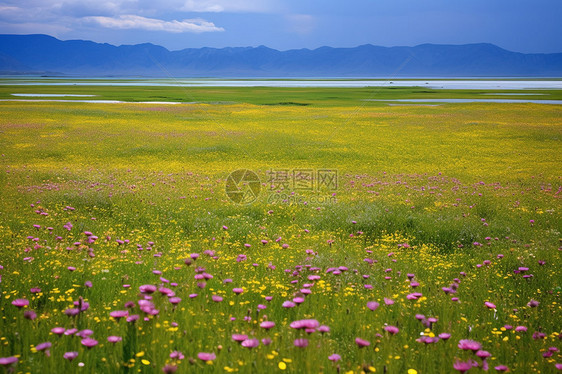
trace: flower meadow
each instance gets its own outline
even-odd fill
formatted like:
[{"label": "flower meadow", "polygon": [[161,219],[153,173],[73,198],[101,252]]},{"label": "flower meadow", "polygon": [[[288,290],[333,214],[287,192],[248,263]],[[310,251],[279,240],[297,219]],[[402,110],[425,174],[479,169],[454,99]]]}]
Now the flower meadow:
[{"label": "flower meadow", "polygon": [[[9,373],[150,373],[154,372],[249,373],[279,372],[298,373],[555,373],[562,370],[562,222],[560,198],[562,194],[562,120],[559,107],[530,104],[450,104],[438,106],[389,106],[382,103],[340,101],[356,91],[339,89],[339,99],[308,106],[237,103],[176,105],[21,102],[0,102],[0,186],[0,370]],[[337,186],[303,191],[290,183],[280,186],[268,179],[272,170],[337,170]],[[224,190],[230,172],[244,168],[254,171],[262,182],[259,197],[251,204],[234,204]]]}]

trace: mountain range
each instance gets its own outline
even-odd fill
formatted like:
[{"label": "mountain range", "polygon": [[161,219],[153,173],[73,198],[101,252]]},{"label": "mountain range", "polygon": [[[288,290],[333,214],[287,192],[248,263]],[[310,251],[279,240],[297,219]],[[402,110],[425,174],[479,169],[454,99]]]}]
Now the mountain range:
[{"label": "mountain range", "polygon": [[0,34],[0,74],[5,75],[21,74],[99,76],[193,77],[492,77],[562,77],[562,53],[540,54],[526,54],[509,51],[488,43],[457,45],[424,44],[412,47],[384,47],[367,44],[351,48],[337,48],[327,47],[281,51],[262,46],[256,47],[216,48],[190,48],[174,51],[149,43],[119,46],[82,40],[62,41],[46,34],[24,35]]}]

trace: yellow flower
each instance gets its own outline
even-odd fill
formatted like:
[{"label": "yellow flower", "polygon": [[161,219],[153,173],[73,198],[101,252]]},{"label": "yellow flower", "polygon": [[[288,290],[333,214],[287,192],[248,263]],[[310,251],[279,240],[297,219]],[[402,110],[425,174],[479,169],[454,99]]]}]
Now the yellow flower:
[{"label": "yellow flower", "polygon": [[146,360],[147,359],[143,359],[141,360],[142,364],[146,365],[150,365],[150,361]]},{"label": "yellow flower", "polygon": [[411,374],[418,374],[417,370],[413,369],[408,369],[408,372],[406,373]]},{"label": "yellow flower", "polygon": [[286,363],[282,361],[278,363],[278,366],[280,370],[285,370],[287,367]]}]

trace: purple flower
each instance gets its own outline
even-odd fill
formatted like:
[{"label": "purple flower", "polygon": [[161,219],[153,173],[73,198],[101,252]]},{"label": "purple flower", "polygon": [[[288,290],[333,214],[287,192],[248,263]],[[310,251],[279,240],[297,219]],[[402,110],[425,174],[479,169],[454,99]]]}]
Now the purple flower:
[{"label": "purple flower", "polygon": [[179,360],[183,360],[185,357],[182,352],[178,351],[174,351],[170,353],[169,357],[172,359]]},{"label": "purple flower", "polygon": [[338,354],[333,354],[329,356],[328,359],[333,362],[337,362],[337,361],[341,360],[341,356]]},{"label": "purple flower", "polygon": [[259,346],[259,340],[257,339],[247,339],[243,341],[242,340],[241,346],[245,347],[246,348],[254,348],[258,346]]},{"label": "purple flower", "polygon": [[52,345],[52,343],[50,342],[43,342],[45,343],[41,343],[36,346],[35,349],[38,351],[48,350]]},{"label": "purple flower", "polygon": [[467,362],[461,361],[457,361],[453,364],[453,368],[458,371],[462,374],[466,373],[469,370],[473,367],[475,362],[474,362],[471,360]]},{"label": "purple flower", "polygon": [[492,356],[491,355],[488,351],[483,350],[479,350],[476,352],[476,356],[477,356],[484,359]]},{"label": "purple flower", "polygon": [[122,337],[118,336],[108,336],[107,338],[108,342],[112,343],[116,343],[122,341]]},{"label": "purple flower", "polygon": [[464,350],[468,350],[477,351],[481,349],[482,347],[480,343],[472,340],[465,339],[461,340],[460,340],[458,344],[458,348]]},{"label": "purple flower", "polygon": [[260,326],[261,327],[265,329],[270,329],[274,327],[275,326],[275,322],[269,321],[265,321],[261,323]]},{"label": "purple flower", "polygon": [[65,328],[61,327],[55,327],[51,329],[51,331],[52,333],[60,336],[65,332]]},{"label": "purple flower", "polygon": [[516,332],[527,332],[527,327],[523,326],[517,326],[515,329]]},{"label": "purple flower", "polygon": [[141,285],[139,288],[140,292],[143,293],[149,294],[153,293],[157,291],[157,287],[153,285],[147,284],[149,285]]},{"label": "purple flower", "polygon": [[540,303],[537,301],[532,299],[526,304],[530,307],[533,308],[533,307],[537,307]]},{"label": "purple flower", "polygon": [[378,302],[374,301],[371,301],[367,302],[367,308],[371,310],[371,311],[375,311],[379,306],[380,304]]},{"label": "purple flower", "polygon": [[442,333],[438,335],[440,339],[444,340],[448,340],[451,336],[451,334],[447,333]]},{"label": "purple flower", "polygon": [[499,372],[505,372],[509,370],[509,368],[507,366],[503,365],[499,365],[494,368],[494,369]]},{"label": "purple flower", "polygon": [[200,360],[205,361],[212,361],[216,359],[216,355],[213,353],[200,352],[197,356]]},{"label": "purple flower", "polygon": [[302,319],[304,320],[299,320],[295,321],[290,324],[290,327],[294,329],[315,329],[319,326],[319,322],[317,320],[311,319]]},{"label": "purple flower", "polygon": [[496,309],[496,305],[490,302],[486,301],[484,304],[487,308],[492,309]]},{"label": "purple flower", "polygon": [[21,308],[29,305],[29,300],[25,299],[16,299],[12,301],[12,305],[17,306],[15,307]]},{"label": "purple flower", "polygon": [[243,288],[234,288],[233,291],[236,294],[240,294],[244,292]]},{"label": "purple flower", "polygon": [[81,340],[81,344],[88,348],[91,348],[97,345],[98,343],[98,341],[90,338],[86,338]]},{"label": "purple flower", "polygon": [[76,308],[69,308],[65,310],[64,309],[64,314],[65,314],[70,317],[78,315],[80,313],[80,309]]},{"label": "purple flower", "polygon": [[359,348],[361,348],[366,347],[370,345],[370,342],[366,340],[364,340],[360,338],[356,338],[355,341]]},{"label": "purple flower", "polygon": [[24,313],[24,318],[31,320],[33,320],[37,318],[37,315],[35,311],[31,310],[26,310]]},{"label": "purple flower", "polygon": [[284,303],[283,301],[282,307],[287,308],[292,308],[296,306],[296,304],[294,302],[290,301],[285,301]]},{"label": "purple flower", "polygon": [[182,299],[178,297],[170,297],[169,300],[170,303],[174,305],[176,305],[180,303]]},{"label": "purple flower", "polygon": [[78,356],[78,352],[74,351],[69,351],[71,352],[66,352],[63,354],[63,358],[68,359],[66,360],[71,361],[73,360]]},{"label": "purple flower", "polygon": [[119,321],[120,318],[123,318],[128,316],[128,311],[124,310],[116,310],[118,311],[114,311],[110,312],[110,316],[118,321]]},{"label": "purple flower", "polygon": [[243,334],[234,334],[231,336],[234,341],[241,342],[248,339],[248,336]]},{"label": "purple flower", "polygon": [[386,331],[393,335],[397,334],[399,331],[399,329],[397,327],[389,325],[390,326],[385,326],[384,329]]},{"label": "purple flower", "polygon": [[294,346],[301,348],[303,348],[307,347],[309,343],[307,339],[301,338],[303,339],[298,339],[294,340]]},{"label": "purple flower", "polygon": [[318,327],[317,331],[323,334],[329,332],[330,332],[330,328],[329,327],[325,325],[322,325]]},{"label": "purple flower", "polygon": [[18,362],[19,359],[17,357],[13,356],[9,357],[1,357],[0,360],[0,365],[7,366],[15,363]]},{"label": "purple flower", "polygon": [[166,374],[171,374],[176,372],[177,370],[177,366],[175,365],[170,364],[166,364],[162,369],[162,371]]},{"label": "purple flower", "polygon": [[77,333],[76,332],[76,336],[83,338],[86,338],[92,335],[93,333],[93,331],[89,329],[85,329],[83,330],[82,330]]}]

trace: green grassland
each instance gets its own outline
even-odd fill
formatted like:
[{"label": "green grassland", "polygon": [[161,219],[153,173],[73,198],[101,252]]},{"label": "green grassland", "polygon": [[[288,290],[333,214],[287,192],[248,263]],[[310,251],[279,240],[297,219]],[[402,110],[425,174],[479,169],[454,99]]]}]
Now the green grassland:
[{"label": "green grassland", "polygon": [[[473,360],[479,364],[468,373],[482,371],[483,360],[457,346],[461,339],[477,340],[492,355],[487,361],[492,372],[502,363],[515,373],[556,372],[555,363],[561,363],[562,271],[562,112],[561,105],[480,103],[425,105],[392,105],[364,100],[383,99],[504,97],[500,93],[543,93],[505,98],[562,99],[562,90],[493,91],[497,96],[474,90],[436,90],[421,88],[268,88],[15,85],[4,79],[0,87],[0,99],[14,99],[13,93],[96,95],[93,99],[128,101],[121,104],[33,101],[0,101],[0,276],[0,357],[17,356],[16,372],[159,372],[167,365],[181,372],[326,372],[451,373],[455,362]],[[124,302],[142,299],[138,287],[145,284],[170,287],[182,301],[175,306],[159,291],[151,296],[158,314],[146,314],[136,306],[128,312],[142,317],[134,324],[108,316],[111,311],[125,310]],[[225,191],[227,176],[236,169],[252,169],[260,179],[260,192],[255,202],[241,205],[231,202]],[[271,172],[302,170],[315,174],[320,170],[336,171],[338,184],[305,189],[289,184],[283,190]],[[51,333],[52,327],[91,329],[98,345],[88,350],[79,338]],[[328,326],[331,331],[308,333],[288,327],[293,321],[307,318]],[[249,349],[232,340],[232,333],[272,342]],[[63,313],[82,297],[91,307],[72,318]],[[417,342],[421,336],[434,337],[447,332],[452,337],[432,343]],[[306,301],[291,309],[281,305],[297,296]],[[425,327],[414,315],[438,318],[437,322]],[[196,358],[199,352],[215,352],[216,358],[207,362]],[[34,347],[45,341],[52,342],[49,356]],[[16,298],[30,301],[22,310],[11,304]],[[195,276],[204,272],[214,276],[203,284]],[[370,347],[358,348],[355,338],[370,340]],[[306,348],[293,346],[298,337],[309,340]],[[62,359],[67,351],[79,352],[74,361]],[[412,273],[420,285],[414,289],[405,274]],[[264,320],[276,322],[271,331],[259,326]],[[457,279],[457,293],[442,291]],[[368,300],[381,303],[375,312],[366,307]],[[383,329],[388,324],[400,329],[395,336]],[[145,101],[178,101],[184,104],[137,103]],[[35,310],[37,318],[24,319],[25,310]],[[181,351],[186,359],[169,358],[174,350]],[[109,335],[123,337],[117,344],[106,341]],[[188,265],[183,262],[193,253],[201,254]],[[88,243],[86,230],[100,238]],[[337,352],[342,361],[331,362],[328,357]],[[515,332],[515,326],[527,326],[528,332]],[[327,269],[345,267],[338,276]],[[212,295],[224,297],[222,302],[214,302]],[[537,307],[528,306],[530,300],[540,301]],[[238,296],[231,289],[244,288]]]}]

